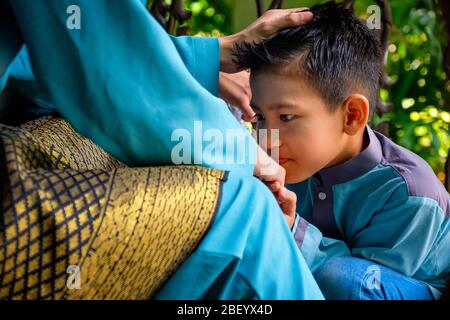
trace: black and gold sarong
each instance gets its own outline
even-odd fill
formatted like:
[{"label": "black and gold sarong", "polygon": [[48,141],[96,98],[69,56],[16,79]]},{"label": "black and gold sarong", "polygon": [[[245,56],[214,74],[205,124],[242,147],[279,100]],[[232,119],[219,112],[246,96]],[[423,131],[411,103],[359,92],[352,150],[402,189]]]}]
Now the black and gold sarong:
[{"label": "black and gold sarong", "polygon": [[193,166],[170,166],[139,168],[130,168],[112,157],[91,141],[77,134],[65,120],[58,118],[46,117],[25,124],[19,127],[0,126],[0,299],[149,299],[192,252],[201,239],[211,222],[218,205],[221,185],[225,178],[225,172]]}]

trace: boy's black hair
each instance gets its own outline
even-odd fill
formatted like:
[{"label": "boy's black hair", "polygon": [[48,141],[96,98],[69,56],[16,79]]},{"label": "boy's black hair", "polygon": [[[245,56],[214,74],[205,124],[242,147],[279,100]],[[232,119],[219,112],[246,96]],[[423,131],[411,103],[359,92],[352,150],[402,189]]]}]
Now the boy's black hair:
[{"label": "boy's black hair", "polygon": [[[379,42],[364,23],[357,18],[341,4],[337,4],[333,1],[311,7],[314,18],[312,22],[296,27],[284,29],[260,43],[245,43],[234,48],[234,60],[242,69],[250,69],[253,76],[260,70],[266,70],[295,73],[305,77],[309,84],[317,90],[327,104],[330,110],[335,110],[346,99],[349,94],[358,92],[365,95],[369,101],[371,114],[377,102],[379,91],[379,82],[381,74],[381,50]],[[292,62],[296,62],[296,70],[285,68],[292,66]]]}]

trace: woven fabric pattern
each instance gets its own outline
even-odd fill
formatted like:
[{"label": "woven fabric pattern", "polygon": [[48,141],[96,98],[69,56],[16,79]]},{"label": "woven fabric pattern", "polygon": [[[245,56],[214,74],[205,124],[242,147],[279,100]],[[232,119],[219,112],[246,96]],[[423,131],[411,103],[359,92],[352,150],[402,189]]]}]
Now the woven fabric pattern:
[{"label": "woven fabric pattern", "polygon": [[194,166],[173,166],[130,168],[112,157],[91,141],[77,134],[64,119],[47,117],[16,127],[0,126],[0,193],[1,197],[0,232],[0,299],[149,299],[163,283],[190,254],[199,242],[207,229],[218,206],[221,184],[226,178],[226,172]]}]

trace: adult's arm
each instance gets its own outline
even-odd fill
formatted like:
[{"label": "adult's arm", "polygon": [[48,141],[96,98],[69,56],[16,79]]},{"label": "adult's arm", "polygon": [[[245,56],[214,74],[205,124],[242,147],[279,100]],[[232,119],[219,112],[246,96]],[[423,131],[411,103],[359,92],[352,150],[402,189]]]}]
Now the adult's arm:
[{"label": "adult's arm", "polygon": [[[209,129],[217,129],[224,138],[228,128],[245,137],[249,136],[228,111],[224,102],[212,95],[195,80],[183,62],[173,41],[139,1],[95,1],[80,0],[76,1],[56,0],[33,2],[18,0],[11,3],[15,18],[28,49],[29,55],[37,81],[41,84],[50,101],[77,131],[96,142],[114,156],[130,165],[153,165],[173,163],[171,156],[172,150],[179,141],[172,141],[172,134],[177,128],[194,134],[194,121],[201,121],[203,132]],[[240,170],[252,175],[255,153],[248,150],[256,150],[254,140],[247,138],[250,149],[244,144],[227,141],[221,145],[217,143],[215,155],[207,157],[201,147],[191,148],[190,163],[226,170]],[[69,29],[65,23],[68,17],[67,8],[72,5],[78,5],[81,13],[81,30]],[[219,49],[217,41],[216,54],[203,63],[218,66]],[[244,163],[220,161],[229,153],[237,159],[245,159]]]}]

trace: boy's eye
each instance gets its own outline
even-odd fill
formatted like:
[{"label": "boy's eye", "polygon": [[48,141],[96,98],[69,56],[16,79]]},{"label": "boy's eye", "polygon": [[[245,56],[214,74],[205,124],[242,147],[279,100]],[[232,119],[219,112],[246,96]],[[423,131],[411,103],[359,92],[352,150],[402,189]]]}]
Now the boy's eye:
[{"label": "boy's eye", "polygon": [[280,120],[284,122],[287,122],[293,120],[295,117],[295,115],[286,114],[282,114],[281,116],[280,114]]}]

